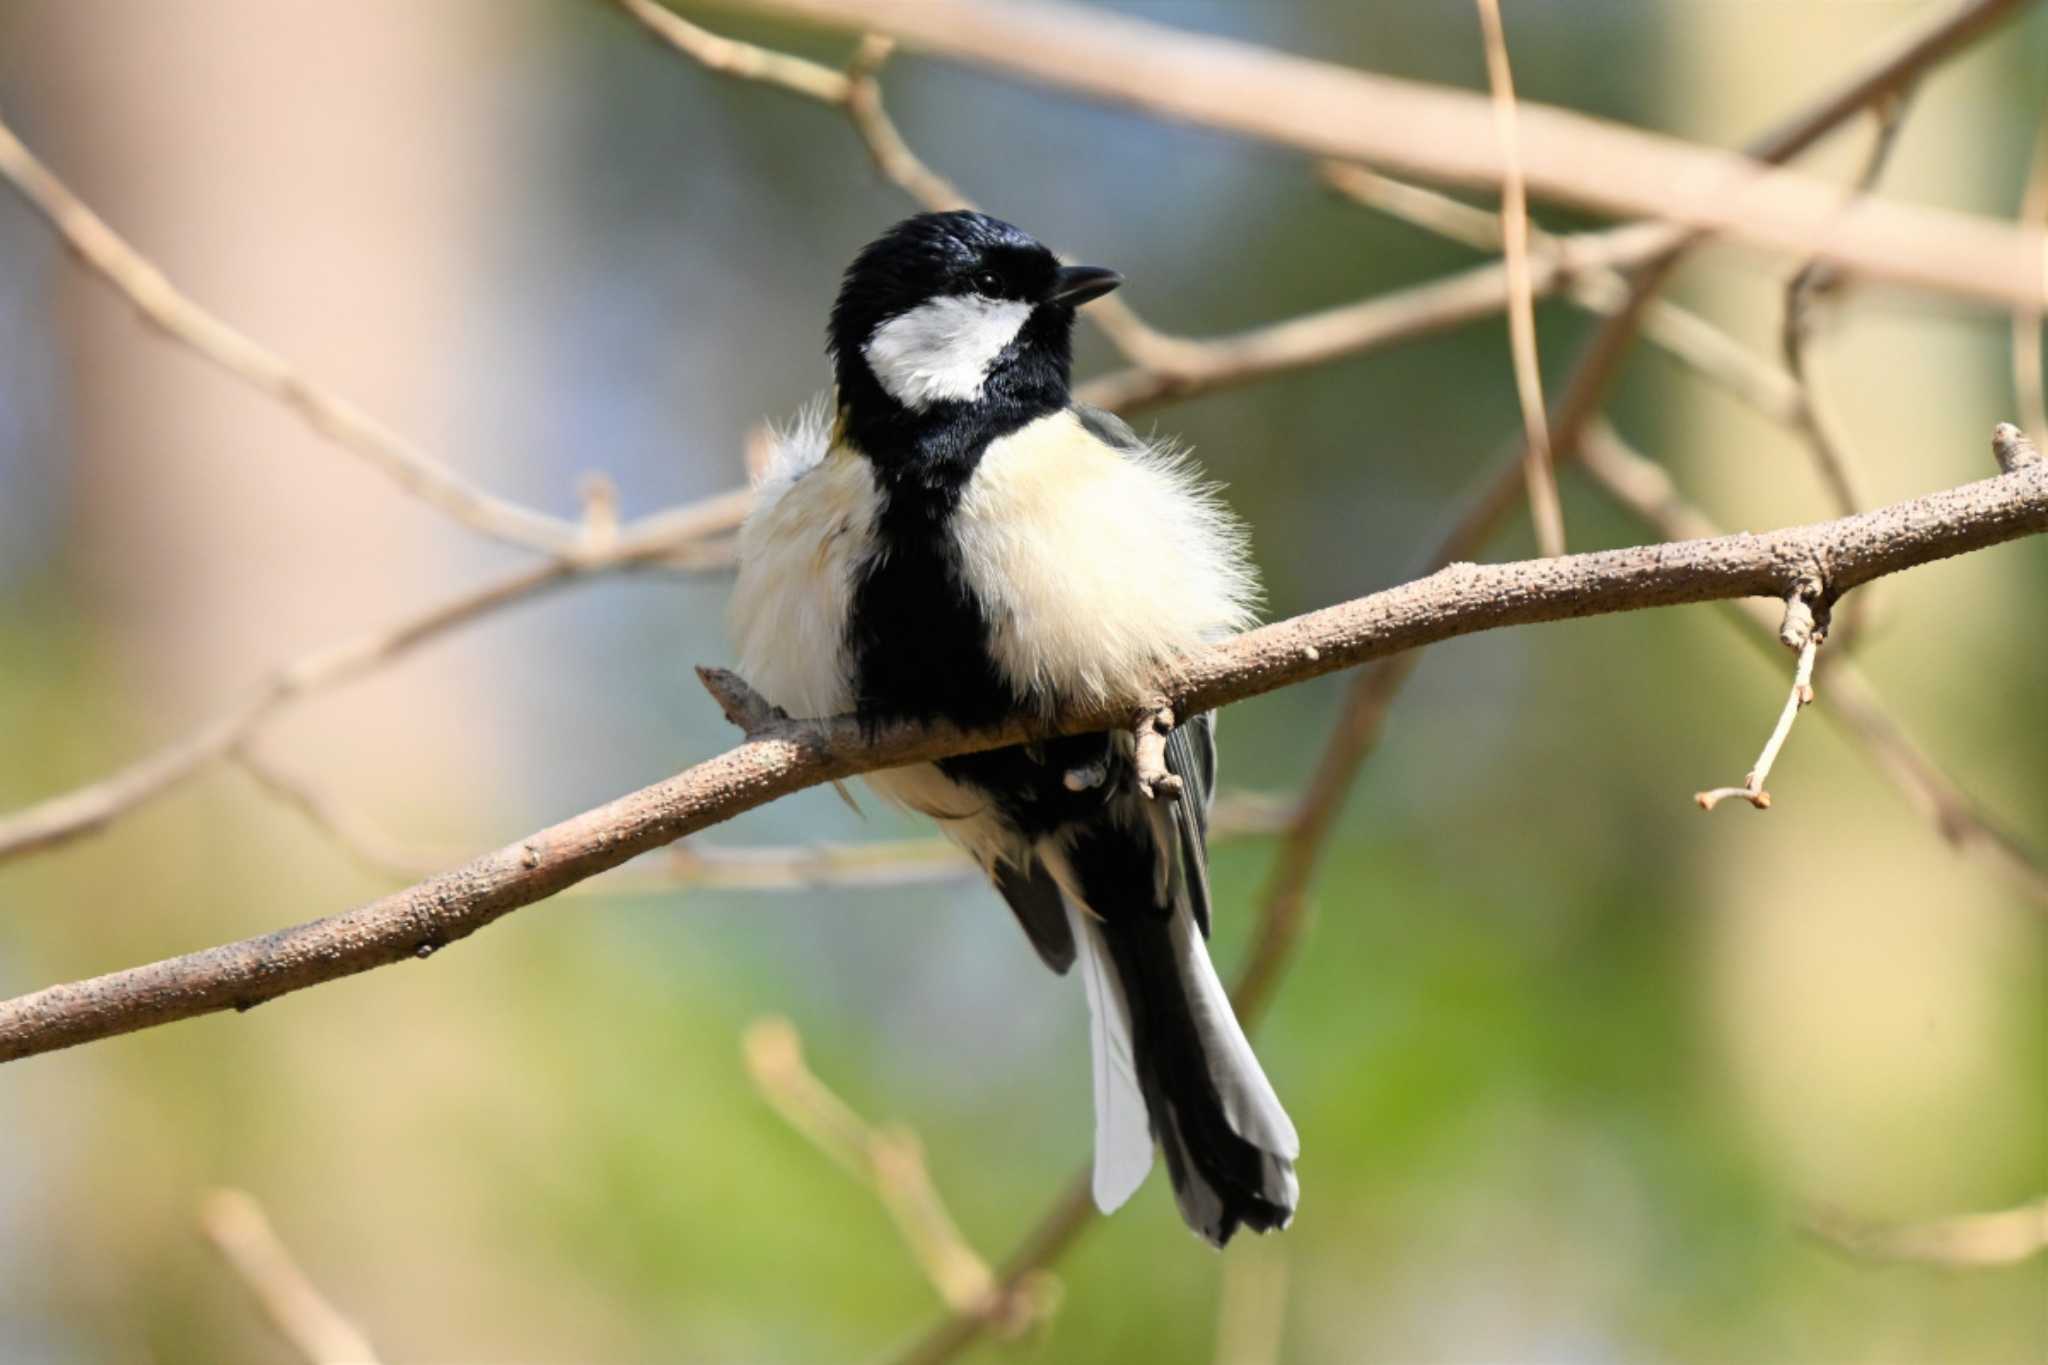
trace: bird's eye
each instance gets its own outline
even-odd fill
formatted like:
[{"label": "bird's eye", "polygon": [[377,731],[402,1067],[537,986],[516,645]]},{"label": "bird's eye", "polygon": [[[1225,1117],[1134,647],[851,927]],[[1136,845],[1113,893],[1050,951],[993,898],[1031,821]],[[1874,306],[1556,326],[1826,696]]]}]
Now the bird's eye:
[{"label": "bird's eye", "polygon": [[984,295],[995,296],[1001,292],[1003,281],[997,273],[991,270],[983,270],[974,275],[972,282],[976,290]]}]

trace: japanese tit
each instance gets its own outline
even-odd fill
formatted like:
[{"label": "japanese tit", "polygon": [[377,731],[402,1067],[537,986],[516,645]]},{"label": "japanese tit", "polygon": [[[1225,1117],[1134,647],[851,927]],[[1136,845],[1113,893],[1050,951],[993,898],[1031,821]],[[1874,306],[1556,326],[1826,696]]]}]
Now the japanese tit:
[{"label": "japanese tit", "polygon": [[[866,247],[847,270],[827,329],[837,391],[783,434],[744,527],[730,621],[746,678],[793,717],[941,718],[968,727],[1137,696],[1163,663],[1250,623],[1258,590],[1241,528],[1179,454],[1070,396],[1070,337],[1077,307],[1121,283],[1114,270],[1068,265],[1018,228],[977,212],[913,216]],[[867,781],[887,798],[929,816],[979,862],[1047,966],[1062,974],[1078,962],[1091,1015],[1096,1129],[1092,1194],[1105,1212],[1122,1204],[1148,1175],[1157,1141],[1186,1223],[1219,1247],[1242,1225],[1261,1232],[1286,1226],[1297,1204],[1297,1133],[1245,1039],[1205,947],[1211,912],[1204,839],[1216,768],[1212,716],[1187,719],[1168,738],[1167,765],[1185,786],[1179,802],[1153,801],[1136,788],[1132,737],[1121,731],[1054,739],[872,774]]]}]

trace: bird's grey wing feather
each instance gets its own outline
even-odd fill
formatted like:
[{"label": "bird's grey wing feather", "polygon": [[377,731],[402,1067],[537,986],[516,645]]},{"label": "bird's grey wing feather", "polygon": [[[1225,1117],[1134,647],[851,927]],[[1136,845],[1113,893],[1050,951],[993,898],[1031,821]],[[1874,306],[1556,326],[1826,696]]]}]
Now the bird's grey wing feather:
[{"label": "bird's grey wing feather", "polygon": [[1146,443],[1129,424],[1113,413],[1081,403],[1073,403],[1073,411],[1083,428],[1105,444],[1122,451],[1138,452],[1146,449]]},{"label": "bird's grey wing feather", "polygon": [[991,875],[996,888],[1010,906],[1039,956],[1055,973],[1064,975],[1076,959],[1076,946],[1059,887],[1042,864],[1035,858],[1023,869],[1005,863],[997,864]]},{"label": "bird's grey wing feather", "polygon": [[1173,819],[1178,838],[1181,878],[1195,922],[1206,939],[1211,929],[1209,882],[1206,870],[1206,841],[1209,811],[1213,802],[1217,759],[1214,738],[1214,716],[1204,712],[1175,727],[1167,737],[1165,760],[1169,771],[1182,779],[1182,798],[1173,805]]}]

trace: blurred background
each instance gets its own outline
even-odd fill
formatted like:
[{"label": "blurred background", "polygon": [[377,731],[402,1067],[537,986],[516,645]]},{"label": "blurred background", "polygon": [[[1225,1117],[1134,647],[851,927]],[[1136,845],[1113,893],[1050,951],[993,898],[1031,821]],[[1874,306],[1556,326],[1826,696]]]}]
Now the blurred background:
[{"label": "blurred background", "polygon": [[[1259,1031],[1259,1050],[1303,1132],[1303,1209],[1290,1233],[1216,1256],[1183,1231],[1161,1178],[1060,1265],[1061,1310],[1027,1342],[980,1352],[1074,1362],[1210,1360],[1229,1277],[1252,1274],[1290,1361],[2048,1361],[2048,1263],[1951,1273],[1855,1262],[1800,1231],[1816,1207],[1899,1221],[2015,1205],[2048,1189],[2048,918],[1981,863],[1960,857],[1826,718],[1826,686],[1773,775],[1774,809],[1699,813],[1691,792],[1740,778],[1784,698],[1787,660],[1766,658],[1708,607],[1486,634],[1431,651],[1344,814],[1301,955]],[[739,1039],[758,1015],[788,1015],[819,1075],[860,1112],[911,1124],[969,1242],[1002,1256],[1088,1151],[1090,1090],[1080,987],[1045,973],[989,890],[961,880],[873,889],[570,894],[424,963],[0,1069],[0,1362],[277,1360],[280,1348],[194,1225],[204,1190],[251,1190],[324,1289],[393,1361],[871,1360],[913,1336],[941,1307],[876,1200],[775,1115],[749,1083]],[[735,485],[745,433],[823,386],[822,320],[843,262],[907,207],[831,109],[699,69],[596,1],[9,0],[0,10],[0,111],[61,177],[190,294],[499,493],[573,517],[580,476],[608,472],[630,516]],[[524,562],[409,499],[270,403],[149,330],[10,193],[0,193],[0,810],[88,782],[240,702],[275,666]],[[598,580],[498,614],[266,728],[261,751],[408,843],[466,855],[664,776],[733,739],[690,667],[725,661],[722,576],[672,573]],[[884,83],[910,144],[968,195],[1081,258],[1125,269],[1129,300],[1159,327],[1207,335],[1451,272],[1476,256],[1330,195],[1302,158],[905,56]],[[1497,319],[1146,415],[1188,439],[1252,526],[1275,617],[1395,582],[1518,423],[1504,323]],[[390,887],[230,766],[219,765],[101,835],[0,867],[0,991],[11,995],[345,909]],[[1894,0],[1521,0],[1506,16],[1522,95],[1735,146],[1931,5]],[[1903,724],[2009,824],[2048,843],[2048,655],[2038,645],[2048,546],[2030,541],[1893,579],[1865,663]],[[1818,354],[1871,498],[1887,502],[1990,473],[1984,434],[2015,412],[2005,320],[1957,303],[1857,292],[1833,309]],[[2048,90],[2048,15],[2034,12],[1939,70],[1920,92],[1884,185],[1899,197],[2011,217]],[[1617,390],[1616,421],[1724,525],[1765,529],[1830,511],[1799,444],[1649,351]],[[1476,17],[1463,0],[1154,0],[1127,10],[1382,72],[1485,88]],[[1226,785],[1287,793],[1307,777],[1342,679],[1237,706],[1221,730]],[[1772,357],[1787,262],[1707,252],[1674,292]],[[882,839],[921,831],[869,799],[863,819],[816,790],[711,831],[705,844]],[[1220,847],[1218,959],[1237,960],[1271,841]],[[1647,533],[1566,475],[1573,548],[1636,543]],[[839,64],[846,41],[690,8],[706,24]],[[1590,324],[1557,303],[1541,311],[1546,370],[1560,376]],[[1857,123],[1809,161],[1846,177],[1869,133]],[[1087,332],[1084,375],[1118,362]]]}]

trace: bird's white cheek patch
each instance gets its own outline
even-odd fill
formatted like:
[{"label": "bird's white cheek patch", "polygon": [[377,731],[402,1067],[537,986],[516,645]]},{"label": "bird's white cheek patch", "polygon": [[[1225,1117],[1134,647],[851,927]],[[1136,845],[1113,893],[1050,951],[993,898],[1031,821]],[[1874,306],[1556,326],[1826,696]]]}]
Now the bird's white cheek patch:
[{"label": "bird's white cheek patch", "polygon": [[979,397],[992,364],[1011,343],[1032,312],[1030,303],[969,295],[937,298],[879,324],[862,350],[870,368],[889,395],[910,409],[921,409],[936,401],[972,401]]}]

